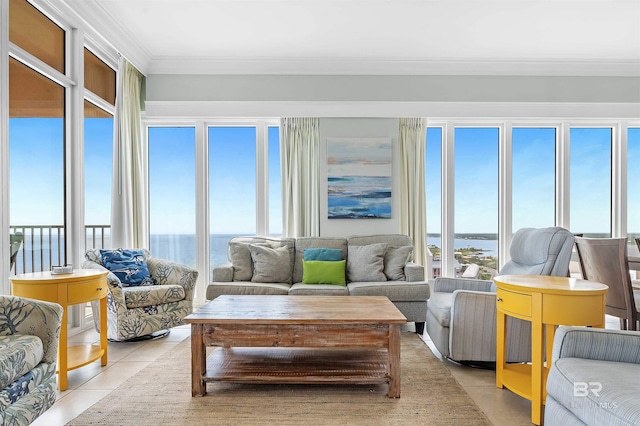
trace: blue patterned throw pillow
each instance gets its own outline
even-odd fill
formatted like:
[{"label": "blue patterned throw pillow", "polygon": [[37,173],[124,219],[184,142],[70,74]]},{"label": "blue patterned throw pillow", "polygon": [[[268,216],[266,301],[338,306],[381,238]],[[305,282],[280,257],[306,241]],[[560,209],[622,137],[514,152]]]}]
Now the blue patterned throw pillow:
[{"label": "blue patterned throw pillow", "polygon": [[320,248],[312,248],[310,249],[304,249],[303,256],[305,261],[338,261],[342,260],[342,249]]},{"label": "blue patterned throw pillow", "polygon": [[103,265],[110,271],[114,273],[120,280],[123,287],[147,285],[153,285],[154,282],[150,275],[144,253],[140,250],[116,249],[118,250],[99,250],[103,260]]}]

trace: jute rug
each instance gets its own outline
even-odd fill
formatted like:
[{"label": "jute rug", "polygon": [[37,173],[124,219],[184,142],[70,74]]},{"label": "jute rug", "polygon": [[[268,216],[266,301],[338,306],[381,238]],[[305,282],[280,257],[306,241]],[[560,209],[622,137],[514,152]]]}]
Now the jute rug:
[{"label": "jute rug", "polygon": [[207,396],[191,398],[190,382],[190,339],[186,340],[155,362],[138,373],[68,424],[75,425],[277,425],[491,425],[486,417],[448,371],[416,334],[404,331],[401,341],[401,399],[387,398],[387,385],[262,385],[219,383],[207,383]]}]

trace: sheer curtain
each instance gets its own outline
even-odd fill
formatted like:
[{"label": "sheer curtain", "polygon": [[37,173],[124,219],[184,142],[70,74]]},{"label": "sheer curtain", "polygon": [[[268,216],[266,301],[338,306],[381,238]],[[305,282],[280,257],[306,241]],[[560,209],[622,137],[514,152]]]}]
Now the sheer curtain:
[{"label": "sheer curtain", "polygon": [[283,235],[289,237],[312,236],[319,236],[319,118],[282,118],[281,123],[281,162],[283,217]]},{"label": "sheer curtain", "polygon": [[413,238],[414,242],[414,262],[428,267],[426,237],[426,211],[425,178],[426,129],[427,125],[425,118],[400,118],[400,136],[399,140],[400,156],[400,222],[401,232]]},{"label": "sheer curtain", "polygon": [[113,188],[112,194],[111,229],[112,248],[132,248],[147,247],[148,243],[148,236],[145,163],[144,158],[145,154],[142,131],[140,94],[144,76],[131,64],[121,57],[119,65],[116,98],[116,110],[114,120]]}]

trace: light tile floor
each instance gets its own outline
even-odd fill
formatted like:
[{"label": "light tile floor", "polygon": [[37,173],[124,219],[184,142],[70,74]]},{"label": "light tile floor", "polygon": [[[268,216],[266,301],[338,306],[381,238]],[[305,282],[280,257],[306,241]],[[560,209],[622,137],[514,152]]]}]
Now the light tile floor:
[{"label": "light tile floor", "polygon": [[[123,383],[134,374],[147,366],[189,336],[190,330],[189,325],[173,328],[167,337],[161,339],[134,343],[109,342],[109,364],[102,368],[98,361],[86,366],[69,372],[68,377],[69,388],[62,392],[58,391],[56,403],[32,424],[36,426],[48,426],[63,425],[80,414]],[[531,425],[530,418],[530,402],[505,389],[498,389],[495,385],[495,371],[479,369],[460,365],[445,359],[443,363],[494,425],[501,426]],[[70,338],[70,343],[97,343],[100,336],[93,330],[89,330]],[[607,316],[607,328],[619,329],[618,320]],[[424,340],[438,358],[443,359],[425,333]]]}]

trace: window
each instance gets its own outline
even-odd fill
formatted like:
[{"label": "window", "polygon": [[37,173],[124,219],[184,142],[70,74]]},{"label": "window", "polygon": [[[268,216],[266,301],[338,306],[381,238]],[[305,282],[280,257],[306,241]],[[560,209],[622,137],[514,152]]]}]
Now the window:
[{"label": "window", "polygon": [[196,207],[195,196],[195,127],[150,127],[148,131],[149,159],[149,181],[150,249],[155,257],[167,259],[195,267],[196,263],[195,251],[196,247],[195,232]]},{"label": "window", "polygon": [[512,128],[512,228],[513,232],[526,227],[533,227],[537,228],[554,226],[555,222],[555,160],[556,132],[555,128]]},{"label": "window", "polygon": [[429,277],[436,277],[441,275],[441,220],[442,178],[442,128],[438,127],[428,127],[426,137],[425,180],[427,223],[427,244],[433,257],[432,270],[429,274]]},{"label": "window", "polygon": [[575,233],[582,233],[586,237],[611,237],[611,158],[612,132],[611,128],[571,128],[570,133],[570,223],[571,231]]},{"label": "window", "polygon": [[253,235],[257,233],[256,224],[256,127],[209,127],[208,132],[209,156],[210,226],[210,258],[211,266],[221,265],[227,261],[227,243],[232,237],[240,235]]},{"label": "window", "polygon": [[455,214],[455,239],[454,244],[456,264],[456,273],[466,277],[488,279],[497,273],[498,189],[498,160],[499,128],[456,128],[454,135],[454,165],[455,187],[454,192]]},{"label": "window", "polygon": [[269,199],[269,235],[274,236],[281,236],[283,228],[282,217],[282,197],[280,157],[280,145],[279,128],[272,126],[268,128],[268,151]]},{"label": "window", "polygon": [[630,245],[629,253],[634,253],[637,249],[634,238],[640,238],[640,128],[628,128],[627,155],[627,170],[628,174],[627,183],[627,233]]},{"label": "window", "polygon": [[12,58],[9,67],[9,138],[10,160],[10,200],[11,234],[21,232],[24,236],[23,249],[18,253],[14,273],[48,270],[53,265],[66,263],[65,246],[65,183],[64,178],[65,112],[64,103],[66,89]]},{"label": "window", "polygon": [[116,72],[85,47],[84,54],[85,95],[84,108],[84,176],[85,226],[86,232],[85,244],[87,249],[111,247],[111,235],[110,230],[112,175],[113,129],[115,108]]}]

